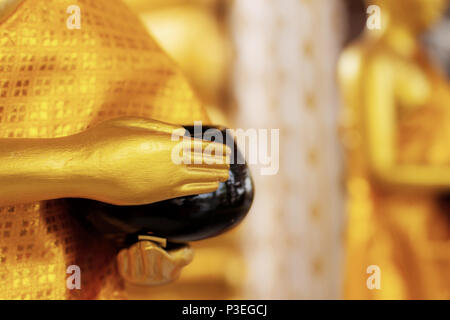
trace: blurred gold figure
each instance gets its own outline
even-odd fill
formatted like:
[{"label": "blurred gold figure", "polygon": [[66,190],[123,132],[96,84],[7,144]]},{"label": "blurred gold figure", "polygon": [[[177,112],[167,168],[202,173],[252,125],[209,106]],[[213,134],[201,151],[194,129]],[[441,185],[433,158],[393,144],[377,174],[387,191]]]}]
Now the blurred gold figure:
[{"label": "blurred gold figure", "polygon": [[[338,70],[345,106],[342,116],[342,138],[348,154],[347,188],[349,196],[345,293],[345,298],[368,299],[450,299],[450,214],[448,205],[450,192],[450,86],[445,77],[427,57],[418,37],[440,17],[446,8],[447,0],[380,0],[368,2],[381,6],[382,30],[367,30],[363,36],[344,51],[340,60]],[[378,266],[380,272],[374,273],[369,266]]]}]

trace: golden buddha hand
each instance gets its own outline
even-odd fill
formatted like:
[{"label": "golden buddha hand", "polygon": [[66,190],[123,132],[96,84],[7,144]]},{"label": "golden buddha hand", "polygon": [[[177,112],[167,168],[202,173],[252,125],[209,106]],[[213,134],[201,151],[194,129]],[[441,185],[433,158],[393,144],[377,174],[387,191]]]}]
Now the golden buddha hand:
[{"label": "golden buddha hand", "polygon": [[[137,118],[123,118],[104,122],[91,129],[72,137],[74,141],[72,145],[77,146],[79,157],[89,166],[85,170],[93,172],[89,176],[89,180],[94,180],[93,188],[88,187],[88,194],[81,194],[80,196],[120,205],[133,205],[146,204],[172,198],[188,195],[212,192],[218,188],[219,182],[227,180],[229,166],[227,158],[230,151],[224,145],[200,140],[180,138],[173,142],[171,134],[183,135],[185,131],[182,127],[171,125],[156,121]],[[183,150],[190,153],[193,159],[199,159],[189,164],[178,164],[173,161],[172,156],[173,151],[179,146],[183,146]],[[218,151],[217,155],[203,151],[212,146]],[[196,148],[199,143],[202,148]]]},{"label": "golden buddha hand", "polygon": [[193,258],[193,251],[190,246],[186,245],[179,248],[167,251],[150,241],[140,241],[127,248],[121,250],[117,256],[117,264],[119,273],[124,280],[129,284],[136,285],[150,286],[166,284],[175,280],[179,277],[182,268],[191,262]]},{"label": "golden buddha hand", "polygon": [[[230,149],[224,145],[184,137],[175,142],[171,135],[183,135],[184,128],[148,119],[136,118],[120,118],[106,121],[79,134],[55,139],[0,139],[0,205],[68,197],[87,198],[118,205],[137,205],[150,203],[181,196],[212,192],[218,188],[219,182],[227,180],[229,167],[228,160]],[[176,164],[172,159],[172,149],[181,145],[184,152],[194,159],[191,164]],[[215,152],[201,152],[206,148]]]}]

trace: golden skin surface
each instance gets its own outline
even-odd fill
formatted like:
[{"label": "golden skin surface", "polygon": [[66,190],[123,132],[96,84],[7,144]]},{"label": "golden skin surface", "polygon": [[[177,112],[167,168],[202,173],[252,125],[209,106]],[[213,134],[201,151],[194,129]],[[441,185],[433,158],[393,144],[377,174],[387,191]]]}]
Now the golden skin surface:
[{"label": "golden skin surface", "polygon": [[[382,30],[366,30],[363,36],[344,51],[338,64],[338,74],[345,105],[341,121],[343,143],[347,151],[347,189],[349,194],[347,244],[348,248],[345,293],[346,298],[404,299],[419,298],[448,298],[450,283],[448,276],[449,261],[445,256],[445,244],[450,238],[450,229],[445,210],[439,204],[439,196],[450,193],[450,85],[443,74],[427,56],[418,36],[439,19],[448,4],[446,0],[378,0],[367,3],[381,5]],[[370,290],[365,286],[368,276],[365,269],[372,264],[380,267],[382,283],[380,290]]]},{"label": "golden skin surface", "polygon": [[[3,164],[0,169],[0,205],[10,205],[16,203],[70,197],[88,198],[118,205],[140,205],[182,196],[211,192],[217,190],[219,182],[228,180],[229,164],[227,158],[230,152],[226,145],[193,139],[184,139],[180,137],[179,141],[172,141],[172,133],[182,136],[185,130],[181,127],[141,118],[120,118],[109,120],[76,135],[52,139],[0,139],[0,162]],[[181,144],[184,152],[192,157],[191,164],[176,164],[171,160],[172,150]],[[214,149],[218,152],[208,152]]]}]

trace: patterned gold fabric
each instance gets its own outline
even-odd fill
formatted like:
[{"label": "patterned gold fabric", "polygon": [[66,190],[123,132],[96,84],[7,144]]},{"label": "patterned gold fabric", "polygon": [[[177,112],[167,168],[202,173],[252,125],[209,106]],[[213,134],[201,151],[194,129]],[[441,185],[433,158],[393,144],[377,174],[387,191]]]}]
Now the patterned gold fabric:
[{"label": "patterned gold fabric", "polygon": [[[13,14],[0,25],[0,138],[49,138],[74,134],[99,121],[125,115],[147,117],[173,123],[191,123],[195,120],[207,121],[207,117],[181,73],[147,33],[139,21],[122,2],[114,0],[25,0]],[[114,264],[115,253],[110,246],[80,228],[68,214],[60,201],[56,200],[0,208],[0,299],[19,299],[112,298],[120,296],[120,286]],[[81,267],[82,290],[66,290],[66,268],[73,263]],[[69,14],[65,12],[70,5],[78,5],[81,9],[81,29],[70,30],[65,26]]]}]

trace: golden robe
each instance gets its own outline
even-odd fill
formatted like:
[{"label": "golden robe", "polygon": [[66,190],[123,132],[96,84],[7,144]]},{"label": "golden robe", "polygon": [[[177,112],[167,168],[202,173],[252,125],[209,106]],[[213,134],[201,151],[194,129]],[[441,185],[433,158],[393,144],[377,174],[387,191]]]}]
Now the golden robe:
[{"label": "golden robe", "polygon": [[[0,26],[0,138],[51,138],[75,134],[100,121],[121,116],[140,116],[173,123],[186,124],[198,120],[206,121],[207,117],[181,72],[148,34],[136,16],[119,0],[25,0]],[[88,233],[77,224],[58,200],[54,200],[3,207],[0,208],[0,299],[84,299],[120,297],[120,282],[115,270],[115,252],[107,243]],[[74,264],[81,268],[81,290],[70,290],[66,288],[67,267]],[[68,29],[66,22],[71,14],[66,12],[70,5],[78,5],[81,10],[81,29]]]}]

